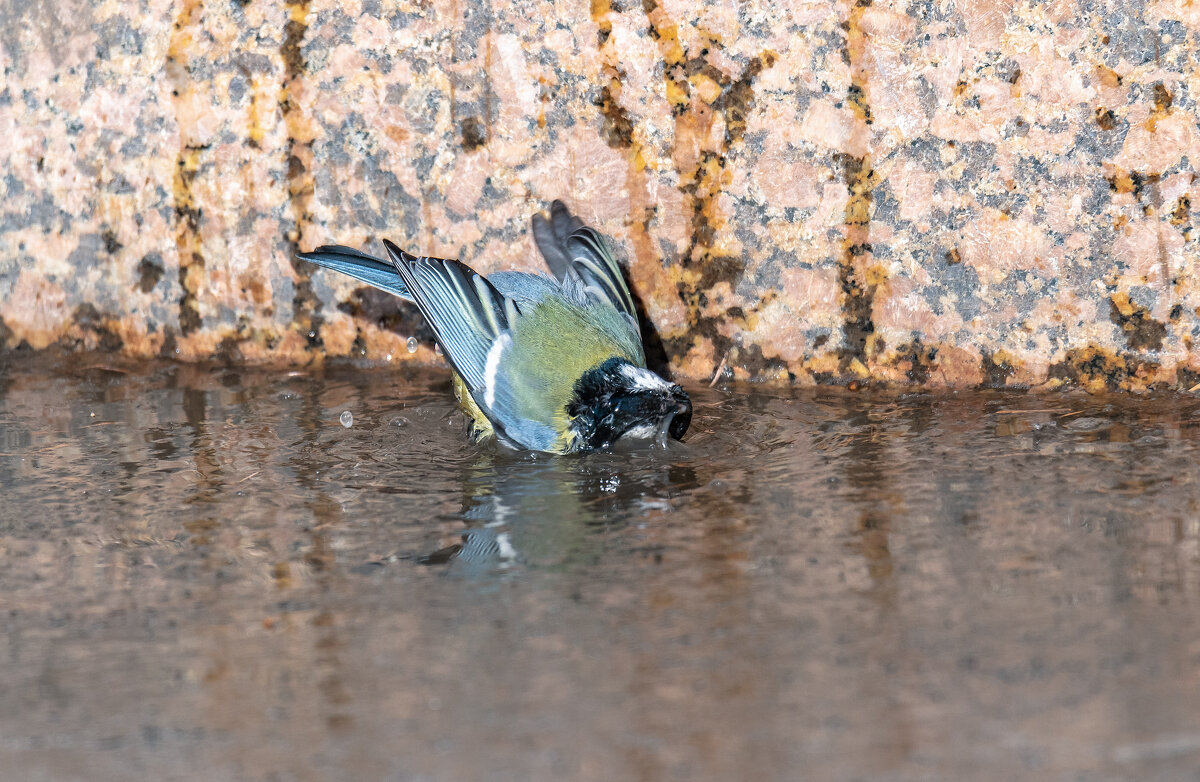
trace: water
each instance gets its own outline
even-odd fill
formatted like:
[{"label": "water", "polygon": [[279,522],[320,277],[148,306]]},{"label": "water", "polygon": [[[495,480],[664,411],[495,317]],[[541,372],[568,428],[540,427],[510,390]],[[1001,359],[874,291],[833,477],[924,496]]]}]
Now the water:
[{"label": "water", "polygon": [[697,407],[686,443],[578,458],[521,455],[467,442],[445,372],[341,368],[304,372],[12,359],[0,377],[0,603],[5,621],[0,666],[0,764],[6,779],[402,780],[1185,779],[1200,773],[1200,399],[982,393],[933,396],[840,391],[689,388]]}]

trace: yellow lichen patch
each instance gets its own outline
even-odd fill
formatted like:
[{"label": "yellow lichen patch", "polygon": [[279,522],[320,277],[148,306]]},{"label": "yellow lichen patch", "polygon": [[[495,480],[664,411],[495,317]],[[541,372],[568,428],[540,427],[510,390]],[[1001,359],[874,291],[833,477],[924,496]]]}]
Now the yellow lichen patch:
[{"label": "yellow lichen patch", "polygon": [[992,359],[997,363],[1002,363],[1014,367],[1020,362],[1008,351],[1003,349],[1000,349],[992,353]]},{"label": "yellow lichen patch", "polygon": [[[305,86],[305,66],[301,48],[308,30],[309,0],[287,0],[289,16],[280,53],[284,63],[285,75],[278,93],[278,106],[287,133],[286,170],[290,217],[294,226],[288,235],[294,250],[299,248],[311,218],[309,206],[314,192],[313,156],[312,143],[316,133],[314,120],[299,105],[299,98]],[[323,344],[320,332],[323,322],[320,312],[321,303],[313,291],[309,273],[294,265],[296,292],[293,298],[292,328],[304,336],[309,347],[316,354]]]},{"label": "yellow lichen patch", "polygon": [[1145,122],[1145,126],[1152,134],[1157,129],[1157,125],[1159,121],[1169,115],[1173,102],[1173,96],[1162,83],[1156,83],[1153,89],[1154,108],[1150,115]]},{"label": "yellow lichen patch", "polygon": [[1107,88],[1114,88],[1120,86],[1122,82],[1122,78],[1113,70],[1103,65],[1097,65],[1095,69],[1101,85]]},{"label": "yellow lichen patch", "polygon": [[1179,228],[1185,240],[1190,239],[1193,231],[1191,219],[1191,201],[1189,196],[1185,193],[1179,197],[1170,213],[1169,222],[1172,226]]},{"label": "yellow lichen patch", "polygon": [[184,361],[200,361],[211,360],[215,354],[217,346],[223,335],[213,330],[205,330],[193,332],[177,339],[176,344],[176,357]]},{"label": "yellow lichen patch", "polygon": [[711,106],[722,93],[722,89],[721,85],[704,73],[697,73],[690,77],[689,81],[694,94],[701,100]]},{"label": "yellow lichen patch", "polygon": [[198,10],[202,10],[202,0],[184,0],[181,4],[179,15],[174,24],[168,43],[167,60],[176,64],[185,67],[190,52],[194,47],[194,39],[192,34],[193,24]]},{"label": "yellow lichen patch", "polygon": [[698,284],[701,279],[702,275],[700,271],[693,268],[684,267],[680,265],[674,264],[667,268],[667,274],[671,281],[676,287],[681,284],[688,287],[693,287]]},{"label": "yellow lichen patch", "polygon": [[672,106],[683,107],[687,105],[689,101],[689,91],[687,83],[668,77],[665,83],[665,91],[667,100]]},{"label": "yellow lichen patch", "polygon": [[178,155],[172,185],[176,219],[175,232],[175,243],[178,254],[179,278],[183,293],[180,303],[179,324],[181,331],[185,336],[201,326],[201,318],[197,296],[204,279],[203,269],[202,240],[200,230],[200,210],[195,206],[192,188],[200,163],[201,150],[185,146]]},{"label": "yellow lichen patch", "polygon": [[865,278],[867,285],[872,286],[877,286],[884,282],[888,279],[888,275],[886,267],[881,264],[874,264],[866,269]]},{"label": "yellow lichen patch", "polygon": [[598,23],[601,33],[611,33],[611,23],[607,18],[612,9],[611,0],[590,0],[590,4],[589,9],[591,18]]},{"label": "yellow lichen patch", "polygon": [[645,171],[647,166],[647,162],[642,144],[636,144],[632,152],[632,158],[631,165],[634,171],[639,173]]},{"label": "yellow lichen patch", "polygon": [[1135,312],[1135,307],[1130,301],[1127,292],[1115,292],[1110,298],[1113,305],[1121,315],[1128,317],[1133,316]]},{"label": "yellow lichen patch", "polygon": [[297,2],[288,2],[289,17],[290,21],[302,24],[307,24],[308,8],[308,2],[301,0]]},{"label": "yellow lichen patch", "polygon": [[140,358],[148,358],[158,355],[162,348],[165,337],[164,331],[159,330],[154,333],[147,333],[145,321],[141,318],[136,316],[128,316],[121,318],[102,318],[103,328],[115,336],[120,345],[120,350],[123,354]]},{"label": "yellow lichen patch", "polygon": [[835,351],[830,351],[811,356],[803,362],[803,368],[808,372],[814,375],[832,375],[838,372],[839,366],[839,358]]},{"label": "yellow lichen patch", "polygon": [[1048,381],[1052,385],[1057,385],[1070,380],[1090,393],[1098,393],[1108,390],[1117,390],[1127,383],[1130,374],[1128,366],[1124,358],[1111,350],[1095,346],[1089,346],[1085,348],[1068,351],[1062,361],[1051,366]]},{"label": "yellow lichen patch", "polygon": [[247,133],[250,146],[261,149],[262,142],[265,137],[266,131],[264,124],[262,101],[260,96],[262,87],[262,77],[254,72],[250,77]]},{"label": "yellow lichen patch", "polygon": [[712,341],[706,337],[698,337],[689,351],[678,363],[678,369],[681,376],[695,378],[711,377],[716,370],[720,357],[715,355],[715,351]]},{"label": "yellow lichen patch", "polygon": [[651,33],[657,41],[662,60],[668,66],[676,65],[683,62],[686,58],[685,50],[679,39],[678,26],[669,18],[664,9],[652,0],[648,0],[647,18],[651,26]]},{"label": "yellow lichen patch", "polygon": [[1136,188],[1134,181],[1129,172],[1119,169],[1115,169],[1108,178],[1110,185],[1115,192],[1121,194],[1133,193]]}]

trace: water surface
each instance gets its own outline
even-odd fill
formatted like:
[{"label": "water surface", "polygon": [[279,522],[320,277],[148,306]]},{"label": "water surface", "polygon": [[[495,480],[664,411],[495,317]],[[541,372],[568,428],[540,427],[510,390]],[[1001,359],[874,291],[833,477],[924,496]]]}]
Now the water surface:
[{"label": "water surface", "polygon": [[1186,779],[1200,773],[1200,400],[981,392],[941,395],[695,387],[693,428],[682,444],[571,458],[524,455],[467,442],[445,372],[342,368],[298,372],[11,359],[0,371],[0,597],[4,620],[0,661],[0,765],[9,779],[404,780]]}]

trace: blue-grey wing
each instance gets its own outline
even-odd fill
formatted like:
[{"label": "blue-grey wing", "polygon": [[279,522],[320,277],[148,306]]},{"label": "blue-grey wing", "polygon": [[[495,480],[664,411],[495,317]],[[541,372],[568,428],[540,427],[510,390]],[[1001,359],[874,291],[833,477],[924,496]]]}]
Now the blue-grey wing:
[{"label": "blue-grey wing", "polygon": [[506,438],[532,450],[553,451],[560,435],[546,418],[544,410],[541,414],[528,412],[544,406],[536,403],[544,400],[530,399],[528,395],[540,393],[536,383],[531,385],[530,378],[521,376],[516,368],[522,366],[519,362],[506,361],[504,352],[512,348],[512,340],[506,335],[498,346],[501,353],[498,357],[497,368],[486,391],[484,402],[487,406],[489,417]]},{"label": "blue-grey wing", "polygon": [[401,277],[393,265],[383,260],[349,247],[337,245],[323,245],[310,252],[297,253],[297,257],[308,262],[345,274],[377,288],[411,301],[415,300]]},{"label": "blue-grey wing", "polygon": [[542,275],[513,271],[493,272],[487,279],[505,296],[516,301],[535,303],[539,302],[548,295],[562,295],[563,287],[557,281]]},{"label": "blue-grey wing", "polygon": [[486,279],[459,261],[426,257],[416,257],[404,252],[388,240],[383,241],[395,266],[432,329],[447,359],[466,383],[477,403],[481,404],[486,384],[489,351],[520,313],[516,302],[506,297]]},{"label": "blue-grey wing", "polygon": [[611,307],[623,315],[629,329],[640,337],[640,331],[635,304],[621,269],[604,238],[593,229],[587,226],[560,201],[552,202],[550,219],[538,213],[533,216],[531,225],[536,245],[556,278],[561,282],[564,295],[579,301],[589,300]]},{"label": "blue-grey wing", "polygon": [[571,258],[571,270],[581,281],[588,295],[597,301],[606,303],[627,316],[637,330],[637,317],[635,304],[622,272],[604,238],[592,228],[583,226],[571,234],[567,243]]}]

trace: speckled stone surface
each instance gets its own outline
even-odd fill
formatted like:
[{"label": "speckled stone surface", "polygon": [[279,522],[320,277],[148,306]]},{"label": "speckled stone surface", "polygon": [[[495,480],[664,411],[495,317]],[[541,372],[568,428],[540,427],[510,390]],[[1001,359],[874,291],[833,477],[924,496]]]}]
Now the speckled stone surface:
[{"label": "speckled stone surface", "polygon": [[0,340],[8,347],[106,349],[129,354],[305,363],[343,355],[382,361],[438,360],[415,308],[291,259],[295,250],[333,241],[378,251],[385,235],[413,252],[461,258],[482,271],[537,267],[527,220],[557,197],[613,238],[664,355],[678,376],[925,385],[1080,385],[1093,390],[1200,384],[1197,185],[1200,5],[1190,2],[823,2],[421,2],[71,2],[24,3],[0,1]]}]

